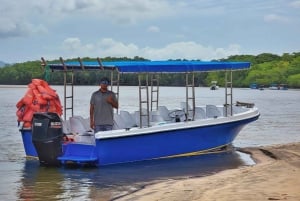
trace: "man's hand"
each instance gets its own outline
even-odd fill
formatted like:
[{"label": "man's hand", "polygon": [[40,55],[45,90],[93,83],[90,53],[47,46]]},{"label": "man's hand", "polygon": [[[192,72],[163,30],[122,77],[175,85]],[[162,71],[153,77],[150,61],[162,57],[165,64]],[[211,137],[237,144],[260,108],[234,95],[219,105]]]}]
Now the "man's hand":
[{"label": "man's hand", "polygon": [[109,104],[113,105],[114,101],[112,95],[111,95],[109,96],[108,96],[106,100]]},{"label": "man's hand", "polygon": [[112,107],[117,109],[118,107],[118,102],[115,101],[112,95],[111,95],[107,97],[106,101],[110,104],[112,105]]},{"label": "man's hand", "polygon": [[92,120],[90,120],[90,127],[93,129],[95,129],[94,121]]}]

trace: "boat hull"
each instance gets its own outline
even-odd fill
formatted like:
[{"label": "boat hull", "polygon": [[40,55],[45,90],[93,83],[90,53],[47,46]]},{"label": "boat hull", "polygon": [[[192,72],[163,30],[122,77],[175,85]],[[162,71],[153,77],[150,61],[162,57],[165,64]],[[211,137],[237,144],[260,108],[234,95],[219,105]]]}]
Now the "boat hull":
[{"label": "boat hull", "polygon": [[[128,130],[120,130],[100,132],[95,135],[95,144],[86,144],[82,147],[80,143],[69,143],[72,147],[71,157],[78,156],[78,153],[85,153],[87,148],[93,150],[93,154],[87,153],[88,157],[93,156],[91,162],[98,166],[147,160],[170,157],[174,157],[191,154],[196,154],[225,146],[231,144],[243,127],[249,123],[258,119],[259,115],[259,111],[255,110],[251,112],[247,112],[243,115],[239,115],[227,117],[215,118],[204,120],[184,122],[174,123],[144,128],[135,128]],[[21,130],[26,156],[38,157],[36,149],[32,141],[32,135],[31,128],[27,130]],[[68,148],[69,144],[62,145],[63,155]],[[63,164],[69,159],[62,157],[61,161]]]},{"label": "boat hull", "polygon": [[24,147],[24,150],[27,157],[38,157],[38,155],[34,145],[32,142],[32,132],[31,128],[27,128],[29,129],[20,129],[21,135],[22,135],[22,139]]},{"label": "boat hull", "polygon": [[148,133],[136,135],[132,135],[107,138],[100,139],[96,139],[96,151],[98,158],[98,165],[107,165],[112,164],[146,160],[178,156],[185,154],[190,154],[196,152],[202,152],[217,148],[231,144],[243,127],[247,124],[257,119],[259,115],[257,115],[250,118],[236,121],[214,124],[206,126],[202,126],[189,128],[174,129],[169,131],[155,132],[150,134]]}]

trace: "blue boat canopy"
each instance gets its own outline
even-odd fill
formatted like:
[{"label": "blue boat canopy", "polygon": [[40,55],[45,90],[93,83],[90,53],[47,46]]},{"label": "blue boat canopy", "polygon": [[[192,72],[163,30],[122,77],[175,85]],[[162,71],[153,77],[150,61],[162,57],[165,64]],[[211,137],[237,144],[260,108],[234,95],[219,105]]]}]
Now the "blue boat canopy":
[{"label": "blue boat canopy", "polygon": [[78,62],[74,61],[70,62],[64,62],[57,64],[48,64],[51,70],[55,71],[78,70],[112,70],[116,70],[122,73],[174,73],[197,72],[219,71],[232,70],[242,70],[250,68],[250,62],[215,62],[193,61],[121,61],[101,62],[100,60],[96,61],[87,61],[89,62],[79,60]]}]

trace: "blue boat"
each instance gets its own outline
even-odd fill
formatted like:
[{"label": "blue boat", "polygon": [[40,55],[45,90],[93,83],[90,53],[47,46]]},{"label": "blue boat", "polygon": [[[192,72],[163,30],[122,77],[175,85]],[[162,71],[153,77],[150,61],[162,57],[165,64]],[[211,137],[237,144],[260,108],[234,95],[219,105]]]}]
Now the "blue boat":
[{"label": "blue boat", "polygon": [[251,83],[249,87],[251,88],[249,89],[258,89],[259,88],[257,84],[258,83]]},{"label": "blue boat", "polygon": [[[65,62],[60,58],[61,63],[48,64],[42,57],[42,63],[53,71],[58,71],[66,74],[64,83],[66,91],[68,83],[66,78],[69,73],[91,71],[111,71],[111,87],[116,87],[115,91],[118,97],[123,94],[119,91],[119,84],[120,76],[127,73],[133,73],[138,74],[139,84],[139,98],[136,102],[139,110],[133,113],[121,108],[114,113],[114,125],[113,130],[95,133],[89,126],[88,120],[81,117],[73,116],[73,105],[67,106],[67,99],[71,98],[73,103],[73,95],[64,97],[64,119],[52,113],[35,113],[33,121],[32,130],[21,130],[26,156],[38,157],[42,165],[65,165],[70,163],[81,164],[91,164],[97,166],[182,156],[204,153],[223,148],[231,144],[244,126],[258,119],[260,114],[257,108],[251,103],[232,103],[232,75],[234,71],[250,69],[250,62],[212,62],[190,61],[131,61],[103,62],[99,59],[93,62],[85,62],[80,59],[75,62]],[[196,72],[225,71],[225,99],[223,105],[196,105],[194,78]],[[186,88],[185,101],[180,103],[178,109],[159,104],[159,75],[166,73],[181,73],[186,79]],[[71,135],[74,125],[79,132],[75,137]],[[72,116],[67,120],[66,115],[68,109],[72,110]],[[63,136],[73,140],[62,140]],[[73,84],[71,84],[73,93]]]},{"label": "blue boat", "polygon": [[280,84],[279,86],[279,90],[288,90],[288,85],[286,84]]},{"label": "blue boat", "polygon": [[272,90],[279,90],[279,88],[278,84],[272,83],[271,85],[270,83],[269,89]]}]

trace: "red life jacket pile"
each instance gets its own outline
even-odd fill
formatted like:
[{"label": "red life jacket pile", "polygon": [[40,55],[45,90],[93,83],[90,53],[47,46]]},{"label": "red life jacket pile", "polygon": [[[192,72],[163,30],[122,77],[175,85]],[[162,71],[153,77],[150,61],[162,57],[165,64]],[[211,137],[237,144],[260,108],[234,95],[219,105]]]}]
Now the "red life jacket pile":
[{"label": "red life jacket pile", "polygon": [[18,118],[18,122],[23,122],[23,128],[30,128],[32,124],[32,120],[34,112],[50,112],[57,113],[60,117],[62,114],[62,108],[59,97],[54,89],[51,88],[46,81],[39,79],[32,79],[32,81],[28,86],[28,87],[27,91],[22,99],[21,98],[17,104],[16,103],[17,110],[16,114]]}]

